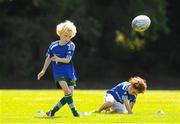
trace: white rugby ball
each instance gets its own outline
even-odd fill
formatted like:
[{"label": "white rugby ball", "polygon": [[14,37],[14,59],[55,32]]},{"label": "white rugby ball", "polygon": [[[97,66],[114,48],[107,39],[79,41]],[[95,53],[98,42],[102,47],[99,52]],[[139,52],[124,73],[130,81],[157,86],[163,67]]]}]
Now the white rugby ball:
[{"label": "white rugby ball", "polygon": [[151,21],[149,17],[145,15],[139,15],[137,16],[132,20],[131,25],[134,30],[138,32],[142,32],[148,29],[151,23]]}]

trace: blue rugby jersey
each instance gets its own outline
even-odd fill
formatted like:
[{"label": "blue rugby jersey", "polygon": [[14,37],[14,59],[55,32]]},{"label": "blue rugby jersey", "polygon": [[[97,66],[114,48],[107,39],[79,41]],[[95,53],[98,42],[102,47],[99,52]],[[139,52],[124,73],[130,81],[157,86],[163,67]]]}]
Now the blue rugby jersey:
[{"label": "blue rugby jersey", "polygon": [[123,101],[128,99],[130,102],[130,103],[134,104],[136,101],[136,96],[132,95],[129,94],[127,90],[128,90],[128,85],[129,87],[130,83],[125,81],[126,82],[119,83],[118,85],[111,89],[106,92],[109,93],[114,97],[116,101],[121,103],[122,104],[125,102]]},{"label": "blue rugby jersey", "polygon": [[52,61],[53,73],[54,78],[56,81],[56,79],[61,77],[64,78],[69,78],[75,80],[76,80],[76,76],[74,67],[71,59],[72,59],[75,49],[75,44],[71,41],[70,40],[67,44],[63,45],[59,44],[59,40],[55,41],[53,41],[49,47],[46,55],[50,55],[50,57],[51,57],[55,55],[61,58],[69,58],[71,61],[70,62],[66,64],[67,63],[56,62]]}]

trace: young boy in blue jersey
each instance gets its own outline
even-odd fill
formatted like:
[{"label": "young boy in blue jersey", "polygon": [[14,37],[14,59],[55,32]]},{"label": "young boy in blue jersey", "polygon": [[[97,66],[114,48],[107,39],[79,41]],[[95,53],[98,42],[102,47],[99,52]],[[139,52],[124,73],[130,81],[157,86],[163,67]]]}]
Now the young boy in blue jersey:
[{"label": "young boy in blue jersey", "polygon": [[[146,80],[145,80],[140,77],[131,77],[129,80],[118,84],[118,85],[111,89],[106,92],[105,101],[96,112],[96,113],[100,113],[101,111],[106,110],[107,113],[117,113],[122,114],[126,113],[126,109],[129,115],[133,113],[132,110],[135,103],[136,102],[137,94],[142,93],[147,89]],[[112,109],[112,111],[109,110]]]},{"label": "young boy in blue jersey", "polygon": [[58,103],[54,106],[54,108],[46,113],[47,116],[50,117],[54,116],[57,111],[67,103],[73,114],[73,116],[78,117],[79,117],[79,115],[74,104],[72,95],[73,95],[74,86],[76,86],[76,77],[75,70],[73,66],[72,59],[75,49],[75,44],[70,40],[76,35],[77,29],[76,31],[76,27],[73,23],[73,22],[67,20],[67,21],[61,23],[57,25],[56,30],[56,32],[60,39],[56,41],[53,41],[49,47],[44,64],[43,68],[42,69],[37,76],[37,79],[40,80],[40,79],[45,73],[50,63],[52,62],[52,67],[54,79],[56,84],[58,88],[62,88],[62,89],[64,93],[64,97],[62,97]]}]

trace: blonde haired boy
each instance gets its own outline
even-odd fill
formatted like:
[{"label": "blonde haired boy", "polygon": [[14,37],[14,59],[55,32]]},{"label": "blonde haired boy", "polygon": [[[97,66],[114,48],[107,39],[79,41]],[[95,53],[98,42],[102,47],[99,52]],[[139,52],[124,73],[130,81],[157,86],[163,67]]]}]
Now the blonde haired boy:
[{"label": "blonde haired boy", "polygon": [[75,45],[71,40],[76,34],[77,32],[76,27],[73,22],[72,22],[68,20],[66,21],[61,23],[57,25],[56,30],[57,35],[59,36],[59,40],[53,41],[50,45],[47,52],[46,57],[42,70],[38,73],[37,78],[39,81],[41,78],[45,73],[50,63],[52,63],[53,76],[55,81],[55,83],[58,88],[62,88],[62,89],[64,93],[64,97],[60,99],[60,101],[55,105],[53,109],[48,111],[46,114],[46,115],[50,117],[54,116],[57,111],[67,103],[68,104],[71,111],[75,117],[79,117],[79,115],[74,104],[72,95],[73,95],[74,88],[76,85],[76,79],[77,81],[75,70],[72,62],[72,58],[74,54],[75,49]]}]

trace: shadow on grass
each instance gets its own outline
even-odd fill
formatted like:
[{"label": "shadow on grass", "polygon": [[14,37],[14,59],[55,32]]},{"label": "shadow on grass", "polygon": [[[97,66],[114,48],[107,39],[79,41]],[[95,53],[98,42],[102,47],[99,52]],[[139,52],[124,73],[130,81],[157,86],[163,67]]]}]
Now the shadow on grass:
[{"label": "shadow on grass", "polygon": [[55,119],[62,118],[62,116],[56,116],[52,117],[42,116],[34,116],[34,118],[41,119]]}]

